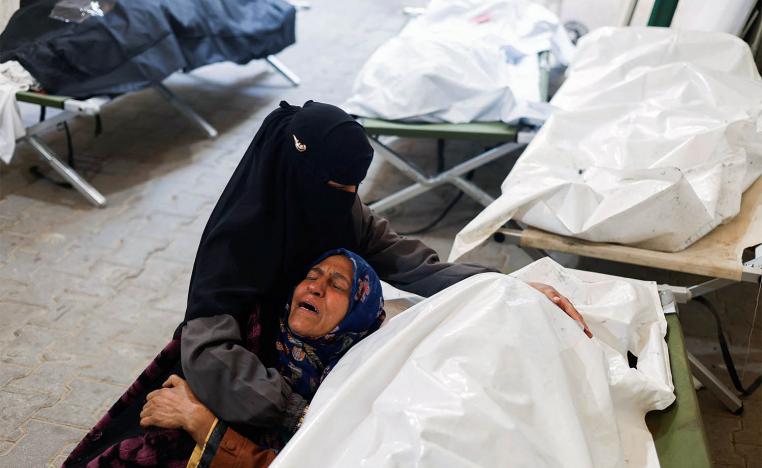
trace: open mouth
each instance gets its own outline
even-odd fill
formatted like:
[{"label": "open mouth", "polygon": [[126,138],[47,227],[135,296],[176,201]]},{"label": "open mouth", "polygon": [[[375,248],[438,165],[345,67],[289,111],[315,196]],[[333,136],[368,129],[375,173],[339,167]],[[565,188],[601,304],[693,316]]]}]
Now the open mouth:
[{"label": "open mouth", "polygon": [[312,304],[306,301],[298,302],[298,306],[301,308],[316,314],[318,314],[318,311],[316,307]]}]

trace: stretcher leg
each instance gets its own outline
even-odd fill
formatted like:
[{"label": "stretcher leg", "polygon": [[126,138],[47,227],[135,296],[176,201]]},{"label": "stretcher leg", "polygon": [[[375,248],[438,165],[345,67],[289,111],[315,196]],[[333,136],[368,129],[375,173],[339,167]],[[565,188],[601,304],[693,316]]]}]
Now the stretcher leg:
[{"label": "stretcher leg", "polygon": [[301,81],[299,77],[277,58],[273,55],[269,55],[266,60],[276,71],[284,77],[295,86],[299,86]]},{"label": "stretcher leg", "polygon": [[74,169],[60,161],[50,147],[49,147],[35,135],[28,135],[25,139],[36,152],[49,164],[51,168],[68,182],[81,194],[90,202],[97,207],[101,208],[106,206],[106,198],[79,175]]},{"label": "stretcher leg", "polygon": [[729,410],[735,414],[740,414],[743,410],[743,404],[739,397],[733,392],[694,356],[688,352],[688,358],[694,377],[698,380],[722,402]]},{"label": "stretcher leg", "polygon": [[163,97],[184,116],[194,123],[206,133],[208,137],[212,139],[218,137],[218,131],[184,101],[174,94],[171,90],[161,83],[154,83],[153,88]]},{"label": "stretcher leg", "polygon": [[488,205],[495,199],[471,182],[462,177],[466,173],[509,154],[523,144],[512,142],[506,143],[485,152],[435,176],[426,176],[421,169],[373,137],[369,139],[377,154],[415,182],[413,184],[386,197],[370,205],[370,208],[376,211],[383,211],[395,206],[444,184],[450,184],[456,186],[466,194],[484,206]]}]

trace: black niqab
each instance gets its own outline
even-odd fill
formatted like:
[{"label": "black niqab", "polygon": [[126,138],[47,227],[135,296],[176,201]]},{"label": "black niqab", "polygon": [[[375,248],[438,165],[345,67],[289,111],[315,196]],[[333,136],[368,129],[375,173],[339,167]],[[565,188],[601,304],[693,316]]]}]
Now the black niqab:
[{"label": "black niqab", "polygon": [[258,300],[278,305],[285,301],[289,289],[300,280],[310,262],[324,252],[339,247],[357,251],[352,215],[356,194],[329,187],[328,180],[348,185],[357,185],[365,177],[373,152],[362,127],[343,111],[335,106],[309,101],[302,107],[292,106],[284,101],[265,120],[231,178],[212,213],[203,233],[191,277],[185,322],[199,317],[229,314],[239,319],[250,313]]}]

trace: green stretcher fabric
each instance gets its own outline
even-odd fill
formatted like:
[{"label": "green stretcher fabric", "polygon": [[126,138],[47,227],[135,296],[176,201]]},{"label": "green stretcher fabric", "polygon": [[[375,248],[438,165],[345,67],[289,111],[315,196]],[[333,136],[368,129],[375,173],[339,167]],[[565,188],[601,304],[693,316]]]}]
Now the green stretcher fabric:
[{"label": "green stretcher fabric", "polygon": [[18,91],[16,94],[16,98],[18,102],[23,102],[48,107],[63,109],[66,101],[71,99],[70,97],[45,94],[27,91]]},{"label": "green stretcher fabric", "polygon": [[484,122],[459,124],[443,123],[407,123],[368,118],[364,118],[359,121],[365,128],[368,134],[378,136],[392,136],[416,138],[449,139],[474,140],[481,141],[485,140],[494,141],[508,141],[516,139],[517,132],[515,128],[501,122]]},{"label": "green stretcher fabric", "polygon": [[671,314],[666,316],[668,327],[667,341],[671,368],[677,399],[667,410],[649,412],[646,417],[646,422],[653,437],[662,468],[712,468],[707,441],[697,397],[693,386],[692,375],[687,358],[683,333],[677,315]]}]

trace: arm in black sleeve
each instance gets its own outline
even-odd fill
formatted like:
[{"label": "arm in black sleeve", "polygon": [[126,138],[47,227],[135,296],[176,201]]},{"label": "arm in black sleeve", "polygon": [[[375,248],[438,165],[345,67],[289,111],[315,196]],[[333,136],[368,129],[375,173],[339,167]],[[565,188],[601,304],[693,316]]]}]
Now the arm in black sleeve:
[{"label": "arm in black sleeve", "polygon": [[230,315],[225,314],[217,316],[198,318],[190,321],[183,327],[181,337],[181,362],[184,375],[194,394],[220,419],[233,424],[237,423],[260,427],[278,426],[290,430],[295,426],[306,404],[301,396],[292,392],[290,387],[275,369],[265,367],[256,355],[242,346],[241,332],[237,321]]},{"label": "arm in black sleeve", "polygon": [[436,252],[419,240],[402,237],[392,230],[387,219],[375,214],[359,198],[354,208],[354,215],[359,231],[358,236],[363,256],[377,272],[381,279],[398,288],[426,297],[434,294],[466,278],[480,273],[497,271],[479,265],[471,264],[458,264],[441,262]]}]

